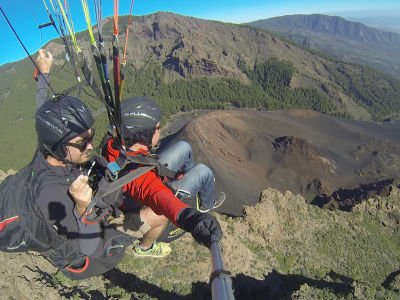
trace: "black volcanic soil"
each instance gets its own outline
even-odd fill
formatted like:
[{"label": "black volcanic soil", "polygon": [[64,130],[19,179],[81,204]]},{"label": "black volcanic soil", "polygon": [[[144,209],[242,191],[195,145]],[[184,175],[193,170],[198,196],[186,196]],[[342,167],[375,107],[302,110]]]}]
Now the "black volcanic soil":
[{"label": "black volcanic soil", "polygon": [[209,165],[216,175],[217,190],[226,192],[228,196],[226,203],[217,211],[237,216],[242,214],[243,205],[252,205],[256,203],[262,190],[268,187],[278,188],[282,193],[288,190],[294,193],[300,193],[310,202],[317,196],[330,195],[341,188],[354,189],[362,183],[378,181],[383,179],[396,178],[400,176],[400,122],[386,123],[380,124],[375,122],[359,121],[338,118],[307,110],[261,112],[255,111],[217,111],[198,116],[177,133],[165,140],[162,147],[173,141],[184,140],[190,142],[193,148],[196,161]]}]

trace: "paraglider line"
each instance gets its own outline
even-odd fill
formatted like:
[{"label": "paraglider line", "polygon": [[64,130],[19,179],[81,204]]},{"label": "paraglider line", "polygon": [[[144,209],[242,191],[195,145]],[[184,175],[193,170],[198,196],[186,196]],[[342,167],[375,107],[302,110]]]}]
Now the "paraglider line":
[{"label": "paraglider line", "polygon": [[[37,65],[28,51],[21,40],[16,32],[13,27],[3,10],[1,6],[0,9],[0,10],[8,24],[11,29],[21,45],[30,59],[34,65],[39,71],[39,74],[43,75],[42,74],[39,69]],[[46,79],[44,76],[42,76],[46,83],[53,93],[53,95],[57,94],[55,92],[48,81]]]}]

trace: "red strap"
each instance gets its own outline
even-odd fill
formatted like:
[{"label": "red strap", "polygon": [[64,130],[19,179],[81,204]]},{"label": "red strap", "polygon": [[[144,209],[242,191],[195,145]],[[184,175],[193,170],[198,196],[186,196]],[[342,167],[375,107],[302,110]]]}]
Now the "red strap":
[{"label": "red strap", "polygon": [[119,0],[114,0],[114,35],[118,35],[118,14],[119,4]]},{"label": "red strap", "polygon": [[181,174],[177,175],[178,176],[174,179],[178,180],[184,177],[184,174]]},{"label": "red strap", "polygon": [[4,220],[5,221],[0,222],[0,232],[4,230],[7,225],[15,221],[19,220],[19,216],[14,216],[16,217],[12,217]]},{"label": "red strap", "polygon": [[89,262],[90,261],[88,256],[86,256],[85,263],[83,267],[79,269],[75,269],[70,267],[66,267],[67,270],[73,273],[81,273],[83,272],[88,268]]},{"label": "red strap", "polygon": [[81,219],[82,223],[86,224],[96,224],[100,222],[109,214],[110,210],[106,210],[108,209],[104,210],[103,210],[102,214],[101,214],[93,220],[88,220],[87,218],[88,214],[84,214]]},{"label": "red strap", "polygon": [[132,0],[131,3],[129,18],[128,23],[126,28],[126,32],[124,48],[123,57],[122,59],[122,63],[125,67],[126,61],[126,56],[128,40],[129,32],[132,20],[132,10],[134,2],[134,0]]},{"label": "red strap", "polygon": [[36,67],[33,74],[34,81],[35,79],[37,82],[38,78],[39,71]]}]

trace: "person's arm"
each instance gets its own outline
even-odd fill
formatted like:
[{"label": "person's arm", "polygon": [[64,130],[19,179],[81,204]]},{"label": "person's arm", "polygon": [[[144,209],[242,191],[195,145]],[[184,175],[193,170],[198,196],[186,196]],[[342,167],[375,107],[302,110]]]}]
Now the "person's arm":
[{"label": "person's arm", "polygon": [[51,67],[53,63],[53,57],[51,53],[40,48],[39,52],[38,57],[36,61],[37,66],[41,74],[38,74],[38,78],[36,94],[36,110],[42,105],[48,100],[48,92],[49,74]]}]

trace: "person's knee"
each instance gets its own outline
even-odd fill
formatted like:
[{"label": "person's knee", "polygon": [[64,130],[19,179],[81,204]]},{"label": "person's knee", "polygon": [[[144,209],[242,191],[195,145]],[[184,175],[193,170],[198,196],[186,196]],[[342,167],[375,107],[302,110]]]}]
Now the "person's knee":
[{"label": "person's knee", "polygon": [[168,223],[169,220],[163,215],[156,215],[156,217],[154,217],[154,227],[157,226],[163,226],[167,223]]},{"label": "person's knee", "polygon": [[178,150],[179,151],[183,153],[187,153],[191,154],[192,153],[192,149],[191,145],[188,142],[184,141],[178,141],[176,144],[176,146]]},{"label": "person's knee", "polygon": [[141,211],[140,216],[142,222],[148,225],[152,228],[166,224],[168,221],[168,219],[163,215],[158,215],[153,212],[150,208],[146,208]]},{"label": "person's knee", "polygon": [[201,176],[210,177],[214,177],[213,171],[207,166],[203,164],[198,164],[194,167],[196,168],[196,173],[200,174]]}]

